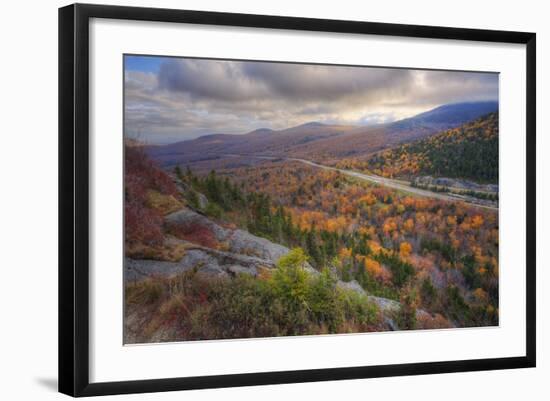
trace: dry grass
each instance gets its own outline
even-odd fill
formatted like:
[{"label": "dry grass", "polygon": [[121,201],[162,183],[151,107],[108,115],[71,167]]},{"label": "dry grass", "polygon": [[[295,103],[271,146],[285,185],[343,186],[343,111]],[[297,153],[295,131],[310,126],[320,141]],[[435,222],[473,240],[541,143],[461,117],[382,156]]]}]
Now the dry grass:
[{"label": "dry grass", "polygon": [[164,261],[177,262],[181,260],[185,254],[186,250],[186,246],[181,243],[169,241],[165,241],[161,246],[153,246],[141,243],[136,243],[126,244],[125,253],[127,257],[138,259],[144,259]]},{"label": "dry grass", "polygon": [[151,278],[137,282],[127,283],[125,290],[125,295],[126,303],[130,305],[132,304],[149,305],[155,303],[163,296],[164,288],[161,282],[156,279]]},{"label": "dry grass", "polygon": [[176,211],[184,207],[184,203],[176,198],[172,195],[166,195],[154,190],[148,190],[146,196],[147,206],[155,210],[159,211],[162,215],[166,215]]}]

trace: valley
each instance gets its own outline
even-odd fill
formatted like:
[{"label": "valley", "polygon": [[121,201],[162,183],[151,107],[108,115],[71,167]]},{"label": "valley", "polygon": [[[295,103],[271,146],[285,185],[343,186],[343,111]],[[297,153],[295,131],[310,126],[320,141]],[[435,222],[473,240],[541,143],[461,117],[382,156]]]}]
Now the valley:
[{"label": "valley", "polygon": [[[264,156],[247,156],[264,160],[279,160],[294,161],[325,170],[338,172],[351,177],[385,186],[402,192],[411,194],[418,196],[450,201],[462,201],[483,208],[498,210],[498,206],[493,202],[477,198],[468,194],[463,194],[463,189],[458,189],[453,186],[435,185],[432,191],[428,188],[424,189],[415,181],[410,182],[402,180],[398,180],[376,175],[363,173],[351,170],[343,169],[324,165],[307,160],[295,158],[287,158]],[[223,155],[229,157],[243,158],[243,155]],[[482,192],[491,194],[492,192]]]},{"label": "valley", "polygon": [[[366,127],[310,123],[279,131],[260,129],[241,135],[209,134],[196,139],[160,146],[130,143],[126,146],[125,205],[126,249],[125,270],[125,343],[132,343],[422,329],[489,326],[499,323],[498,280],[499,235],[498,204],[498,152],[498,116],[495,103],[473,103],[441,107],[406,120]],[[489,169],[480,169],[483,161]]]}]

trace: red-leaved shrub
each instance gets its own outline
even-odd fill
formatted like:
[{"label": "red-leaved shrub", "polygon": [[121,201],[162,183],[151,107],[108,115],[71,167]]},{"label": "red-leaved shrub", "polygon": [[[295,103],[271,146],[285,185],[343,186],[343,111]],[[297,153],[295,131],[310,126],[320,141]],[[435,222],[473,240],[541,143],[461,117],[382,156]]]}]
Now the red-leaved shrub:
[{"label": "red-leaved shrub", "polygon": [[131,192],[136,191],[135,193],[143,196],[147,190],[155,190],[166,195],[177,195],[177,189],[171,178],[152,161],[148,157],[145,152],[141,147],[131,147],[125,146],[125,178],[126,190]]},{"label": "red-leaved shrub", "polygon": [[206,226],[195,223],[180,225],[182,224],[172,224],[168,226],[168,230],[170,233],[178,238],[186,240],[194,243],[203,246],[214,249],[218,247],[218,242],[213,232]]},{"label": "red-leaved shrub", "polygon": [[126,241],[131,242],[141,242],[150,245],[160,245],[163,239],[162,228],[162,218],[159,212],[145,207],[142,202],[134,201],[125,201],[125,227]]},{"label": "red-leaved shrub", "polygon": [[177,190],[170,177],[150,160],[142,148],[125,146],[125,229],[126,241],[130,243],[142,243],[153,246],[162,244],[163,240],[162,226],[163,220],[159,212],[147,207],[147,191],[154,190],[166,195],[177,195]]}]

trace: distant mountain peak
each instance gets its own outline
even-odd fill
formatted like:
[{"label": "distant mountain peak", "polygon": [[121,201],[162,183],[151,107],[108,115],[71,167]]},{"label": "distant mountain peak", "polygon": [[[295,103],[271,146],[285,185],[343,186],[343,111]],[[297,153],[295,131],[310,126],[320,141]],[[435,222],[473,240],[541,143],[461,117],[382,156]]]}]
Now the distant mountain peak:
[{"label": "distant mountain peak", "polygon": [[446,112],[450,110],[454,112],[467,111],[478,111],[482,112],[486,110],[498,110],[498,101],[470,101],[468,102],[460,102],[444,104],[423,113],[418,114],[416,117],[442,112]]},{"label": "distant mountain peak", "polygon": [[314,121],[306,123],[296,126],[299,127],[316,127],[325,126],[326,124],[320,122]]},{"label": "distant mountain peak", "polygon": [[471,101],[455,102],[444,104],[436,108],[453,107],[462,105],[466,106],[467,105],[471,106],[471,105],[475,106],[476,105],[494,105],[494,106],[498,105],[498,101],[496,100],[484,100],[480,101]]},{"label": "distant mountain peak", "polygon": [[269,128],[265,128],[259,128],[254,130],[248,133],[251,134],[266,134],[274,132],[274,130]]},{"label": "distant mountain peak", "polygon": [[492,112],[498,111],[498,101],[481,101],[473,102],[465,102],[446,104],[442,105],[430,110],[406,119],[395,121],[389,125],[394,129],[407,129],[421,125],[428,127],[437,128],[442,130],[454,127]]}]

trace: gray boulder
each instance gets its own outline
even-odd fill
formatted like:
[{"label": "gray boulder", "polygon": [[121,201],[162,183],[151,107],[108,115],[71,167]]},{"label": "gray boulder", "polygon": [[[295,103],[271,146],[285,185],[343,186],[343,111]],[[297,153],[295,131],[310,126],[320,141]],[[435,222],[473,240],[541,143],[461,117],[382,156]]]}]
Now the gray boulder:
[{"label": "gray boulder", "polygon": [[209,203],[209,202],[206,196],[203,194],[199,192],[197,192],[198,204],[199,208],[204,210],[205,209],[206,209]]},{"label": "gray boulder", "polygon": [[255,276],[258,274],[258,270],[253,266],[249,267],[244,267],[240,265],[231,265],[227,267],[227,271],[231,274],[233,275],[244,274]]},{"label": "gray boulder", "polygon": [[349,291],[353,291],[360,295],[364,295],[368,294],[366,292],[356,280],[351,280],[353,281],[346,282],[339,280],[338,279],[337,286],[337,287],[343,290]]},{"label": "gray boulder", "polygon": [[368,298],[371,302],[375,303],[380,311],[385,314],[397,313],[400,309],[400,303],[396,301],[389,299],[370,295],[369,294]]},{"label": "gray boulder", "polygon": [[288,253],[289,249],[279,244],[274,243],[266,239],[251,234],[243,230],[237,229],[231,233],[227,239],[231,252],[253,256],[268,260],[275,262],[282,256]]},{"label": "gray boulder", "polygon": [[194,211],[188,208],[184,208],[165,216],[165,222],[170,225],[179,225],[184,226],[199,225],[208,228],[214,235],[218,241],[224,241],[231,235],[231,230],[222,227],[205,216]]},{"label": "gray boulder", "polygon": [[148,260],[125,258],[124,263],[124,281],[138,281],[148,277],[161,276],[173,276],[185,272],[193,267],[189,265],[184,265],[179,262],[172,262]]},{"label": "gray boulder", "polygon": [[[233,276],[240,273],[244,273],[256,276],[261,269],[271,269],[275,268],[276,262],[272,260],[232,252],[222,251],[205,247],[187,241],[171,238],[170,243],[179,243],[185,247],[185,253],[181,260],[177,262],[171,262],[125,258],[125,281],[134,281],[156,276],[167,277],[171,277],[193,269],[202,273],[215,276],[225,276],[229,275]],[[309,264],[306,268],[314,270]]]}]

